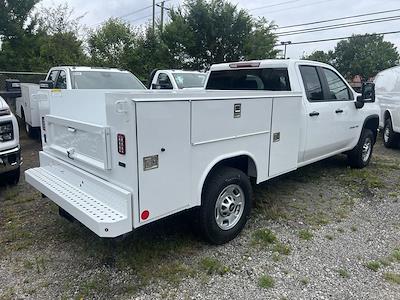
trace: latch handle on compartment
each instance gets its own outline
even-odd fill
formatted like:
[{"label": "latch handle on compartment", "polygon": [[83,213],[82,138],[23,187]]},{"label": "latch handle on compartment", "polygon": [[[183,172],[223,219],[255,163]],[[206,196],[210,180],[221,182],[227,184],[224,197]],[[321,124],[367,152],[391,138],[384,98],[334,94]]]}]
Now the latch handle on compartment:
[{"label": "latch handle on compartment", "polygon": [[127,101],[125,100],[119,100],[115,102],[116,112],[119,113],[127,113],[128,111],[127,105]]}]

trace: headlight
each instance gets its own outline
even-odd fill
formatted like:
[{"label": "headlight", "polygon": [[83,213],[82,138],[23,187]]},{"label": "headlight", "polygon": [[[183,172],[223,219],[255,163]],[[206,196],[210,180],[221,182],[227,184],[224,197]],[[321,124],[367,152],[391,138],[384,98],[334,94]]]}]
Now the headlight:
[{"label": "headlight", "polygon": [[5,123],[1,123],[0,126],[0,142],[4,142],[9,141],[13,139],[13,127],[12,122],[7,122]]},{"label": "headlight", "polygon": [[0,116],[9,115],[11,114],[10,109],[6,108],[7,109],[1,109],[0,112]]}]

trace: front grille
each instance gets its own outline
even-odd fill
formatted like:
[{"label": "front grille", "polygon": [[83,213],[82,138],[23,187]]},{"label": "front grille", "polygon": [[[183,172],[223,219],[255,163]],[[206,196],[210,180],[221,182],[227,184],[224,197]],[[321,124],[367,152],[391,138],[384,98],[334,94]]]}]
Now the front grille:
[{"label": "front grille", "polygon": [[5,122],[0,122],[0,142],[6,142],[10,141],[14,139],[13,126],[12,121],[9,121]]}]

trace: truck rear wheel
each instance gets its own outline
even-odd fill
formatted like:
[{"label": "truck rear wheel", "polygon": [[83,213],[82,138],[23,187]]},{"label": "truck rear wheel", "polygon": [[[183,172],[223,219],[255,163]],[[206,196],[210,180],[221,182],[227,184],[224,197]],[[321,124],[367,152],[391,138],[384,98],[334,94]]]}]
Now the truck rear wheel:
[{"label": "truck rear wheel", "polygon": [[390,148],[391,148],[395,147],[398,141],[398,136],[393,130],[392,123],[390,118],[386,118],[383,130],[383,140],[385,147]]},{"label": "truck rear wheel", "polygon": [[356,168],[362,168],[366,167],[369,163],[372,156],[373,147],[374,143],[374,136],[373,132],[369,129],[363,128],[359,141],[355,148],[348,153],[348,160],[351,167]]},{"label": "truck rear wheel", "polygon": [[212,244],[223,244],[235,238],[241,231],[245,225],[249,216],[251,210],[252,192],[252,188],[248,176],[240,170],[229,167],[220,167],[212,173],[207,180],[203,189],[202,201],[202,205],[199,212],[199,227],[205,239]]}]

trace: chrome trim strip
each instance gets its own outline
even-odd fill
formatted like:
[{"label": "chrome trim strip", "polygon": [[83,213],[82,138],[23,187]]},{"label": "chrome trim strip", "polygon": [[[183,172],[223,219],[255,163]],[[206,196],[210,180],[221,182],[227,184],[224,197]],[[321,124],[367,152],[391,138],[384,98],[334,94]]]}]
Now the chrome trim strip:
[{"label": "chrome trim strip", "polygon": [[253,133],[245,134],[234,136],[217,139],[204,141],[195,143],[191,142],[192,146],[200,145],[210,143],[221,141],[229,140],[239,138],[254,136],[263,134],[267,134],[271,132],[268,130],[265,131],[257,132]]}]

